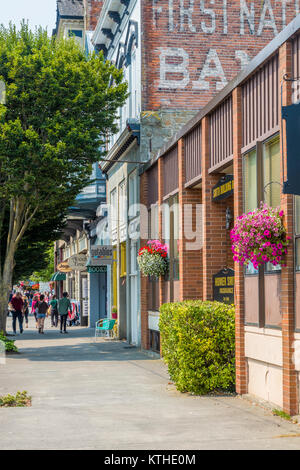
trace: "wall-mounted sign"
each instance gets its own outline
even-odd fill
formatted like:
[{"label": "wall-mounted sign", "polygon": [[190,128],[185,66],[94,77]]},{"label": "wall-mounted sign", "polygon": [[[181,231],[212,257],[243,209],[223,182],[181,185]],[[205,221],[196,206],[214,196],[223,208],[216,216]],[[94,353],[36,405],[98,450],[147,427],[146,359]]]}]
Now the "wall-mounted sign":
[{"label": "wall-mounted sign", "polygon": [[98,273],[107,273],[107,266],[88,266],[87,271],[89,271],[87,272],[91,274]]},{"label": "wall-mounted sign", "polygon": [[233,175],[227,175],[223,177],[222,177],[218,183],[213,187],[212,192],[212,201],[215,202],[223,200],[232,195],[234,191],[234,184]]},{"label": "wall-mounted sign", "polygon": [[225,303],[232,304],[234,303],[234,271],[231,269],[224,269],[213,276],[213,296],[214,300]]},{"label": "wall-mounted sign", "polygon": [[61,272],[66,273],[72,272],[72,270],[69,265],[68,263],[64,262],[59,264],[58,263],[57,270]]},{"label": "wall-mounted sign", "polygon": [[104,245],[102,246],[92,246],[90,250],[90,260],[89,265],[93,267],[94,266],[111,265],[113,262],[113,253],[114,249],[113,246],[108,245]]},{"label": "wall-mounted sign", "polygon": [[80,255],[73,255],[68,261],[69,266],[72,270],[79,271],[86,271],[87,257],[86,255],[82,255],[78,254]]},{"label": "wall-mounted sign", "polygon": [[286,122],[286,130],[287,152],[287,162],[286,171],[284,176],[285,180],[283,184],[283,193],[286,194],[300,195],[300,182],[299,178],[300,168],[299,152],[298,147],[298,136],[300,128],[300,103],[282,107],[282,117]]}]

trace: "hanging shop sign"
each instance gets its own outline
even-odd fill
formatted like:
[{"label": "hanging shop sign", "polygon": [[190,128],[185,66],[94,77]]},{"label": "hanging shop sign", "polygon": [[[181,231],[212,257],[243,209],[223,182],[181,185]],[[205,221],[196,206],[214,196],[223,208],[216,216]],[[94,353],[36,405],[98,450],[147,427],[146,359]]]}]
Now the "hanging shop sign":
[{"label": "hanging shop sign", "polygon": [[68,263],[64,262],[63,262],[59,264],[58,263],[57,270],[61,272],[66,273],[72,272],[72,270],[69,265]]},{"label": "hanging shop sign", "polygon": [[231,269],[224,269],[213,276],[213,294],[214,300],[225,303],[232,304],[234,303],[234,271]]},{"label": "hanging shop sign", "polygon": [[300,127],[300,103],[282,107],[282,117],[286,122],[287,163],[284,173],[283,193],[286,194],[300,195],[300,182],[299,178],[300,170],[300,164],[298,144],[298,139]]},{"label": "hanging shop sign", "polygon": [[110,265],[114,262],[113,257],[114,247],[109,245],[105,245],[101,246],[92,246],[90,250],[90,258],[88,264],[93,267],[96,266]]},{"label": "hanging shop sign", "polygon": [[87,271],[89,274],[102,273],[107,273],[107,266],[89,266],[87,267]]},{"label": "hanging shop sign", "polygon": [[78,254],[80,255],[73,255],[70,259],[69,257],[68,263],[70,268],[75,271],[86,271],[87,257],[86,255],[82,255]]},{"label": "hanging shop sign", "polygon": [[234,184],[233,175],[227,175],[223,177],[222,177],[217,184],[213,187],[212,192],[212,201],[215,202],[221,201],[229,197],[233,194],[234,190]]}]

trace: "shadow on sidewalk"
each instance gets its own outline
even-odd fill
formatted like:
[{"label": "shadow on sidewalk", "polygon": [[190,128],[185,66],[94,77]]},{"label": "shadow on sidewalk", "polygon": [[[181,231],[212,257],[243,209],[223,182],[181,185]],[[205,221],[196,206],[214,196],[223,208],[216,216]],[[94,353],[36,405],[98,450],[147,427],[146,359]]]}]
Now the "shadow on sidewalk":
[{"label": "shadow on sidewalk", "polygon": [[[156,360],[151,357],[143,353],[134,347],[130,347],[126,342],[98,340],[98,342],[83,342],[75,344],[49,345],[41,346],[40,343],[35,347],[19,347],[20,354],[14,355],[9,355],[10,359],[17,360],[25,358],[30,361],[61,362],[100,362],[141,360],[142,361],[151,361]],[[48,338],[51,339],[58,339],[56,338]]]}]

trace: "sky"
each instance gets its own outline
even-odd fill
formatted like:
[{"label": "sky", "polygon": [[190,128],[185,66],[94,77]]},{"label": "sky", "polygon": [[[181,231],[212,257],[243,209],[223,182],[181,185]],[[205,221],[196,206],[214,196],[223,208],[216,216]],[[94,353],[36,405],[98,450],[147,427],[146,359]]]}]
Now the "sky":
[{"label": "sky", "polygon": [[48,34],[52,35],[52,30],[55,26],[56,18],[56,0],[0,0],[0,22],[6,26],[8,25],[10,21],[18,25],[23,18],[28,19],[30,26],[34,29],[35,25],[40,25],[48,29]]}]

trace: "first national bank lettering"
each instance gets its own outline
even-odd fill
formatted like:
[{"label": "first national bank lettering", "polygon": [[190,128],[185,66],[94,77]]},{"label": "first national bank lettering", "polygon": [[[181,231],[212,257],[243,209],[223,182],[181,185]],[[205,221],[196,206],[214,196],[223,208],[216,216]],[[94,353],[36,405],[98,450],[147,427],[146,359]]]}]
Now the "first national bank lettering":
[{"label": "first national bank lettering", "polygon": [[[160,70],[160,76],[158,85],[160,89],[184,89],[188,87],[193,90],[210,91],[211,80],[214,80],[214,92],[223,88],[232,77],[232,62],[236,62],[236,73],[248,64],[249,60],[264,46],[263,39],[268,38],[265,44],[277,35],[299,12],[299,0],[256,0],[252,1],[242,0],[235,1],[223,0],[153,0],[153,29],[159,31],[164,30],[168,32],[168,38],[163,47],[158,47]],[[178,47],[180,39],[180,35],[200,40],[202,47],[196,64],[197,56],[190,50],[188,42],[182,41],[182,47]],[[258,49],[250,44],[259,44],[259,37],[263,41]],[[194,46],[199,50],[199,43]],[[225,45],[229,46],[227,51]],[[217,40],[213,41],[214,36]]]}]

